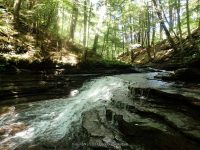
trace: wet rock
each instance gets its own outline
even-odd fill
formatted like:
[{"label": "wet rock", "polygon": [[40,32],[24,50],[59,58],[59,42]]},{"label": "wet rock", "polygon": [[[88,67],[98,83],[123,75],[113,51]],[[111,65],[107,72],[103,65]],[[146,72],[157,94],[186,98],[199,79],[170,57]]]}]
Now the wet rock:
[{"label": "wet rock", "polygon": [[169,78],[170,79],[173,75],[174,77],[174,71],[162,71],[164,72],[159,72],[155,77],[155,79],[161,80],[159,79],[163,80],[167,80]]},{"label": "wet rock", "polygon": [[115,114],[113,118],[114,124],[119,123],[122,119],[123,121],[123,115],[121,115]]},{"label": "wet rock", "polygon": [[6,129],[4,128],[0,128],[0,136],[4,135],[6,133]]},{"label": "wet rock", "polygon": [[19,103],[27,101],[36,101],[45,99],[49,99],[58,98],[69,95],[72,89],[77,89],[81,86],[82,86],[83,82],[88,79],[92,77],[90,76],[83,76],[79,75],[73,76],[65,76],[49,74],[37,74],[23,73],[25,74],[13,75],[12,74],[6,75],[0,75],[0,80],[1,84],[0,91],[0,96],[1,98],[0,103],[11,103],[11,105],[14,103]]},{"label": "wet rock", "polygon": [[[198,119],[200,115],[198,103],[200,101],[198,97],[194,97],[188,96],[183,92],[164,89],[162,90],[146,88],[128,88],[130,89],[132,94],[135,94],[133,101],[135,102],[134,105],[128,105],[127,110],[131,112],[132,113],[136,113],[140,115],[141,116],[150,117],[150,118],[158,120],[160,122],[162,122],[171,128],[177,131],[187,138],[197,141],[200,141],[200,132],[196,131],[200,131],[200,127],[199,125],[200,123]],[[142,96],[147,95],[148,92],[148,96],[144,99],[142,99],[136,100],[139,99],[137,98]],[[197,105],[194,104],[197,103]]]},{"label": "wet rock", "polygon": [[[82,126],[84,129],[88,137],[88,142],[85,143],[86,146],[92,149],[120,149],[123,147],[128,146],[126,142],[123,141],[118,132],[116,132],[116,131],[110,123],[110,125],[106,123],[106,113],[102,113],[104,112],[101,110],[90,110],[92,111],[85,112],[83,115]],[[109,111],[109,118],[112,113],[112,110],[108,109],[107,111]],[[119,116],[115,116],[116,120],[119,120]]]},{"label": "wet rock", "polygon": [[[136,124],[138,123],[131,122],[131,123],[126,121],[122,119],[123,120],[119,120],[118,127],[121,132],[125,135],[125,137],[130,145],[144,145],[144,149],[156,149],[165,150],[170,149],[183,150],[198,149],[198,146],[194,144],[186,139],[180,136],[175,135],[167,134],[158,129],[147,126]],[[191,144],[186,144],[189,143]]]},{"label": "wet rock", "polygon": [[161,100],[165,102],[165,103],[169,103],[170,102],[177,105],[177,104],[184,105],[188,105],[193,108],[198,109],[200,108],[199,105],[200,99],[195,95],[188,95],[188,93],[183,90],[179,89],[179,91],[171,89],[161,89],[145,88],[141,88],[129,87],[130,93],[133,97],[134,100],[139,99],[156,99],[160,99],[156,101],[159,102]]},{"label": "wet rock", "polygon": [[[26,143],[27,144],[23,144],[16,148],[15,150],[22,150],[22,149],[26,150],[24,149],[29,150],[46,150],[48,149],[43,146],[35,144],[31,145],[33,144],[29,145]],[[53,149],[55,148],[51,148],[51,149],[49,147],[49,150]]]},{"label": "wet rock", "polygon": [[101,120],[99,115],[100,115],[97,110],[95,111],[96,110],[92,111],[91,111],[84,113],[82,122],[82,126],[87,132],[90,136],[99,137],[107,137],[114,138],[114,136],[102,123],[101,125]]},{"label": "wet rock", "polygon": [[107,109],[106,110],[106,118],[108,121],[112,121],[112,115],[113,117],[112,110],[108,109]]},{"label": "wet rock", "polygon": [[139,122],[131,122],[131,123],[126,121],[122,118],[121,117],[118,121],[118,127],[121,132],[126,135],[131,136],[139,137],[144,136],[144,132],[146,136],[152,136],[152,134],[157,134],[155,133],[159,132],[161,131],[157,129],[152,127],[146,126],[142,126],[137,123]]},{"label": "wet rock", "polygon": [[199,68],[180,68],[182,69],[177,69],[174,73],[174,74],[169,75],[171,76],[163,76],[162,78],[163,80],[180,81],[195,82],[200,82],[200,77],[199,79],[200,73],[200,72]]},{"label": "wet rock", "polygon": [[133,88],[129,87],[131,95],[136,99],[144,99],[148,97],[149,97],[150,89],[148,88]]}]

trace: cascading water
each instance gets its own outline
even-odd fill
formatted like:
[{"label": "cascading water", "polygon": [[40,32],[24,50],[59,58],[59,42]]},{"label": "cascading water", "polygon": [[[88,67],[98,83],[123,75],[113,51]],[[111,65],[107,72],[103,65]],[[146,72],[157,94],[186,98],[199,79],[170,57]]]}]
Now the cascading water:
[{"label": "cascading water", "polygon": [[81,121],[81,114],[86,111],[99,106],[107,105],[110,101],[112,96],[112,92],[116,90],[123,89],[125,85],[122,79],[114,77],[104,77],[97,79],[93,80],[85,84],[79,91],[80,92],[74,91],[72,92],[72,96],[67,98],[58,99],[41,101],[37,102],[33,102],[22,104],[16,105],[9,108],[8,112],[0,116],[0,130],[3,134],[0,140],[0,149],[7,149],[11,150],[16,148],[22,144],[28,142],[30,142],[36,139],[40,141],[56,142],[56,141],[60,140],[70,132],[71,125],[75,122]]}]

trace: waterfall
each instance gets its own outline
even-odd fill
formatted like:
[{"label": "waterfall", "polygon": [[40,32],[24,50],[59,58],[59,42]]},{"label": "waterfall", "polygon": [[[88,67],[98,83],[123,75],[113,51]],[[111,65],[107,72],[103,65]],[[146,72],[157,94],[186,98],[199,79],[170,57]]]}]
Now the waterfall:
[{"label": "waterfall", "polygon": [[[12,106],[12,110],[5,114],[0,116],[0,129],[5,129],[6,131],[3,137],[0,142],[0,148],[14,149],[20,145],[26,142],[30,142],[34,140],[48,141],[55,142],[61,139],[69,133],[72,126],[74,122],[80,122],[82,113],[95,107],[107,105],[111,100],[112,92],[119,89],[119,88],[123,88],[124,84],[123,80],[115,77],[101,77],[103,78],[98,78],[84,84],[82,88],[72,91],[71,97],[51,100],[47,100],[35,102],[31,102],[23,104]],[[12,128],[17,128],[20,132],[11,133]]]}]

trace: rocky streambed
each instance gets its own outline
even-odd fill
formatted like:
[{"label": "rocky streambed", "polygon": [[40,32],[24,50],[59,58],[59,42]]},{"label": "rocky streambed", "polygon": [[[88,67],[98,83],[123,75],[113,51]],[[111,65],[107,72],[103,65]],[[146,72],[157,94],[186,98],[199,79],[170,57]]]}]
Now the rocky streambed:
[{"label": "rocky streambed", "polygon": [[[75,150],[84,149],[88,150],[97,149],[121,149],[126,150],[130,149],[137,150],[159,149],[164,150],[172,149],[177,150],[198,150],[200,146],[200,108],[200,98],[199,85],[193,83],[192,85],[183,83],[165,82],[154,78],[160,73],[137,73],[133,74],[128,74],[99,77],[76,77],[76,79],[85,79],[80,82],[74,82],[76,86],[71,86],[72,88],[66,88],[63,83],[68,83],[69,77],[63,77],[61,86],[53,86],[45,91],[42,97],[40,93],[37,101],[33,100],[38,96],[29,96],[25,95],[26,100],[23,100],[20,94],[14,98],[13,95],[7,95],[8,101],[5,95],[1,103],[0,126],[0,149],[15,149],[19,150],[23,149],[32,150],[49,150],[53,149],[60,150],[70,149]],[[50,96],[44,98],[45,92],[57,95],[49,100]],[[67,94],[62,94],[65,90]],[[16,99],[17,103],[13,104]],[[54,81],[52,84],[58,83]],[[160,74],[167,74],[165,72]],[[49,85],[51,82],[47,82]],[[30,84],[34,87],[34,84]]]},{"label": "rocky streambed", "polygon": [[[194,91],[189,94],[187,90],[190,89],[181,88],[177,88],[174,83],[166,83],[155,80],[151,78],[155,74],[138,74],[136,75],[126,75],[116,76],[124,79],[130,83],[127,90],[124,91],[124,93],[117,91],[114,92],[110,105],[100,109],[91,110],[83,114],[83,118],[82,125],[89,137],[86,145],[94,149],[139,149],[137,150],[144,149],[161,149],[163,150],[168,149],[179,150],[199,149],[200,133],[200,126],[199,115],[200,117],[199,92]],[[149,81],[145,81],[145,77],[148,77]],[[136,81],[131,82],[132,78]]]}]

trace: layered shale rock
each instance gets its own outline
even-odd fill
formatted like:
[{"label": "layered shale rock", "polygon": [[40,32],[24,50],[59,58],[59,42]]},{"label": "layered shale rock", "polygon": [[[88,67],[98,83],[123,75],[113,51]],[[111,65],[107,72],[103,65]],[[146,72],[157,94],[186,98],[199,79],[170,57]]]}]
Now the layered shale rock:
[{"label": "layered shale rock", "polygon": [[168,149],[185,150],[195,150],[199,148],[200,134],[200,123],[199,119],[200,114],[198,105],[195,104],[200,100],[196,97],[188,96],[183,93],[181,94],[176,91],[163,90],[147,88],[136,88],[130,86],[127,93],[123,93],[117,92],[113,94],[112,102],[105,108],[92,110],[83,114],[82,126],[88,138],[86,144],[91,149],[155,149],[159,149],[164,150]]}]

